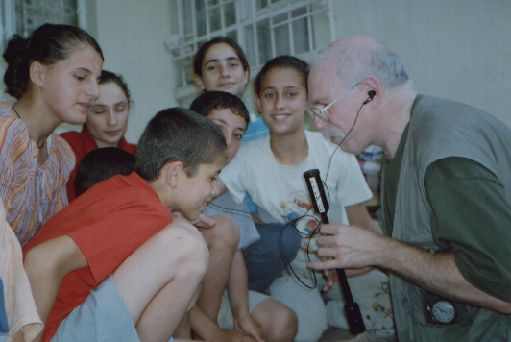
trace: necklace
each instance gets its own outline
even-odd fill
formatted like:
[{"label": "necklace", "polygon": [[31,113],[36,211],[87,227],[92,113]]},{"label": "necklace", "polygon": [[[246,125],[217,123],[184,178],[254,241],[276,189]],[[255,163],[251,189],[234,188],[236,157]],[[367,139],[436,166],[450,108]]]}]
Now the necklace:
[{"label": "necklace", "polygon": [[[44,147],[46,143],[46,138],[42,143],[38,144],[36,143],[37,148],[40,149],[44,148]],[[18,118],[19,119],[21,120],[21,116],[20,115],[14,107],[13,105],[12,107],[11,107],[14,112]]]}]

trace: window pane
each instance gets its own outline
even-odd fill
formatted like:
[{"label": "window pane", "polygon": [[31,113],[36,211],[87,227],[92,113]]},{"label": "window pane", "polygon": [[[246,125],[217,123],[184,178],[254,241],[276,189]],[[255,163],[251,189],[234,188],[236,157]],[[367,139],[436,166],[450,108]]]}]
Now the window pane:
[{"label": "window pane", "polygon": [[328,15],[324,12],[320,12],[312,16],[311,19],[312,36],[314,37],[312,44],[312,49],[314,50],[328,46],[330,42],[330,32]]},{"label": "window pane", "polygon": [[270,20],[266,19],[258,22],[256,27],[257,37],[257,46],[259,55],[259,59],[256,64],[262,64],[269,60],[272,56],[271,38],[269,28],[269,21]]},{"label": "window pane", "polygon": [[181,59],[176,59],[175,61],[177,78],[178,78],[177,86],[180,87],[185,85],[184,81],[185,79],[183,70],[182,65],[183,64]]},{"label": "window pane", "polygon": [[224,10],[225,26],[228,27],[235,24],[236,20],[236,16],[234,3],[231,2],[224,5]]},{"label": "window pane", "polygon": [[298,9],[291,12],[291,16],[293,17],[297,17],[303,15],[305,15],[307,11],[306,12],[306,7],[302,7]]},{"label": "window pane", "polygon": [[197,35],[202,36],[206,35],[207,31],[206,20],[207,20],[206,16],[206,12],[203,0],[195,0],[196,22]]},{"label": "window pane", "polygon": [[235,39],[233,40],[237,41],[237,33],[234,29],[233,31],[226,32],[226,34],[225,35],[230,38]]},{"label": "window pane", "polygon": [[299,54],[305,52],[310,51],[309,44],[309,39],[307,23],[307,18],[302,18],[292,22],[292,26],[294,45],[294,53]]},{"label": "window pane", "polygon": [[15,10],[16,32],[24,36],[28,36],[30,34],[38,27],[42,24],[47,22],[52,23],[57,23],[73,25],[77,26],[79,24],[77,8],[78,8],[77,0],[62,1],[60,0],[24,0],[20,1],[15,1]]},{"label": "window pane", "polygon": [[286,54],[290,54],[290,40],[288,26],[289,25],[285,24],[275,28],[274,33],[276,49],[276,54],[277,56]]},{"label": "window pane", "polygon": [[245,26],[245,52],[250,65],[252,66],[256,66],[258,64],[256,60],[256,43],[254,37],[254,30],[252,25],[247,25],[249,26]]},{"label": "window pane", "polygon": [[196,51],[207,41],[204,39],[202,40],[198,40],[196,46],[197,48],[194,50]]},{"label": "window pane", "polygon": [[191,57],[187,57],[183,62],[183,70],[185,77],[186,84],[193,84],[194,80],[193,60],[193,58]]},{"label": "window pane", "polygon": [[268,4],[267,0],[256,0],[256,10],[258,11],[267,7],[268,5]]},{"label": "window pane", "polygon": [[214,32],[220,30],[222,27],[221,20],[220,7],[216,7],[214,8],[213,8],[208,11],[208,15],[210,26],[210,32]]},{"label": "window pane", "polygon": [[193,24],[191,19],[192,17],[192,1],[183,1],[183,18],[187,18],[183,21],[183,30],[185,37],[193,34]]},{"label": "window pane", "polygon": [[286,20],[287,18],[287,14],[279,14],[281,15],[274,16],[272,19],[272,23],[275,25],[276,25]]}]

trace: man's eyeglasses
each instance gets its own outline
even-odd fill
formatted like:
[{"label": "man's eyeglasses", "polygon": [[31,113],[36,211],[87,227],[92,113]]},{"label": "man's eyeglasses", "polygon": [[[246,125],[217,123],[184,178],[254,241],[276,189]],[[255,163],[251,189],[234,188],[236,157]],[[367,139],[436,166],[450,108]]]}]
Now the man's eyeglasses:
[{"label": "man's eyeglasses", "polygon": [[338,101],[341,97],[338,97],[329,104],[325,106],[322,106],[318,105],[312,106],[306,109],[306,113],[312,118],[315,116],[319,117],[322,120],[328,123],[330,120],[329,121],[328,111],[331,106]]},{"label": "man's eyeglasses", "polygon": [[[346,95],[338,97],[329,104],[325,106],[317,105],[312,106],[306,109],[305,111],[308,116],[309,114],[312,119],[315,116],[319,117],[322,120],[327,123],[331,122],[330,121],[328,113],[329,108],[334,105],[337,101],[350,95],[351,94],[346,94]],[[357,82],[352,88],[351,86],[351,90],[353,90],[358,86],[362,83],[361,82]]]}]

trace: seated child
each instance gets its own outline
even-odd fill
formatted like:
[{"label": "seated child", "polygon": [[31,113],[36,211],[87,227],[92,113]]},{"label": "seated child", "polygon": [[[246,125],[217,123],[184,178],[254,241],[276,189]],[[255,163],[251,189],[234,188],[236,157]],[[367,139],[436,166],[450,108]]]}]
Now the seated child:
[{"label": "seated child", "polygon": [[199,285],[205,276],[208,259],[208,251],[202,235],[186,220],[196,220],[212,196],[214,184],[221,169],[226,164],[226,144],[221,130],[208,120],[188,109],[174,108],[160,111],[148,124],[140,139],[135,165],[135,172],[128,176],[118,175],[93,187],[49,220],[24,249],[24,263],[32,288],[39,314],[45,325],[42,341],[129,341],[148,340],[168,341],[170,337],[190,338],[190,333],[183,329],[175,334],[186,312],[195,302]]},{"label": "seated child", "polygon": [[116,175],[121,174],[127,176],[133,172],[134,170],[135,159],[133,155],[119,148],[111,147],[106,147],[93,150],[87,153],[83,158],[77,169],[76,173],[74,189],[77,197],[95,184],[108,179]]},{"label": "seated child", "polygon": [[[305,131],[304,117],[307,100],[307,84],[308,66],[304,61],[290,56],[281,56],[269,61],[262,67],[255,80],[256,106],[270,130],[270,135],[244,144],[237,155],[221,173],[220,178],[238,202],[242,200],[245,192],[249,193],[257,207],[257,214],[262,224],[256,226],[262,238],[244,250],[249,277],[249,288],[267,291],[280,302],[292,308],[298,316],[299,325],[296,341],[317,341],[329,325],[348,329],[343,313],[337,311],[331,315],[330,307],[326,305],[321,290],[329,288],[329,283],[325,286],[320,273],[312,273],[308,266],[307,254],[314,259],[316,249],[314,232],[320,219],[315,215],[302,174],[309,169],[319,169],[329,196],[330,204],[329,219],[333,222],[345,223],[349,220],[352,224],[369,229],[378,229],[370,217],[364,202],[372,197],[356,159],[328,141],[319,133]],[[378,303],[384,310],[391,309],[388,294],[378,290],[386,280],[383,276],[375,281],[364,280],[365,275],[351,279],[360,281],[361,286],[353,289],[355,301],[369,296],[368,303],[359,303],[368,328],[379,329],[384,321],[392,326],[392,316],[386,317],[387,312],[378,312],[372,305]],[[301,232],[303,236],[299,252],[293,260],[288,260],[293,274],[285,273],[273,280],[268,275],[268,268],[281,260],[265,253],[266,247],[276,239],[286,242],[279,235],[289,230]],[[342,308],[340,291],[337,287],[328,291],[326,299],[334,299],[333,309]],[[378,291],[382,292],[377,303],[370,301]],[[267,283],[261,283],[260,279],[265,279]],[[360,296],[357,289],[363,289]]]},{"label": "seated child", "polygon": [[[222,329],[233,330],[235,326],[246,334],[267,341],[292,341],[296,333],[297,326],[296,317],[289,308],[261,293],[248,290],[246,267],[241,249],[251,244],[259,238],[250,214],[245,205],[234,202],[231,195],[227,192],[211,202],[203,213],[217,221],[219,217],[228,216],[234,221],[235,231],[233,235],[239,236],[239,242],[234,250],[228,249],[218,253],[218,258],[233,261],[223,267],[227,269],[228,298],[225,294],[220,307],[212,317]],[[221,128],[225,136],[228,148],[228,160],[232,159],[237,152],[250,120],[248,111],[241,100],[237,97],[229,93],[221,91],[206,91],[193,101],[190,108],[200,114],[205,116]],[[209,247],[212,240],[224,239],[224,234],[218,232],[222,227],[217,223],[215,228],[203,232]],[[226,273],[211,262],[215,258],[210,250],[210,266],[207,272]],[[208,291],[206,282],[203,291]],[[220,295],[226,291],[224,286]],[[209,340],[208,336],[200,336]]]}]

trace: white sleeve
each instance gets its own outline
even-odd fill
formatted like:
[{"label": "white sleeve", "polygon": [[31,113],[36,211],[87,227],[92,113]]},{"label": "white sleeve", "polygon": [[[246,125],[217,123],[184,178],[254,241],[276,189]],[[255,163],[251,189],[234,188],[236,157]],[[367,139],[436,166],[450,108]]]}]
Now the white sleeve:
[{"label": "white sleeve", "polygon": [[244,182],[244,178],[246,175],[242,153],[238,153],[230,162],[230,163],[223,168],[219,176],[220,180],[223,182],[230,192],[234,200],[239,203],[242,203],[246,190],[243,186]]},{"label": "white sleeve", "polygon": [[372,198],[373,195],[364,177],[358,162],[354,156],[346,153],[341,153],[333,160],[337,161],[332,165],[332,170],[339,170],[338,174],[336,197],[337,201],[345,207],[347,207],[364,202]]}]

